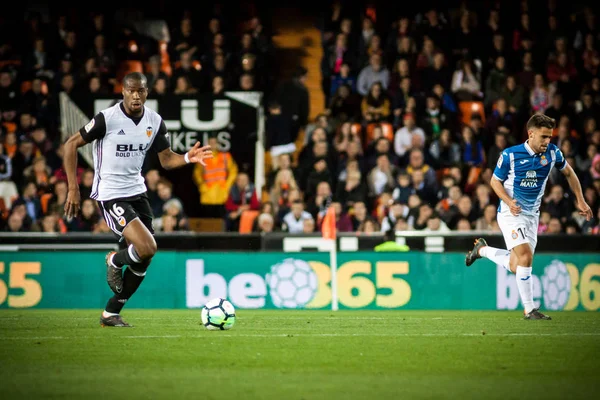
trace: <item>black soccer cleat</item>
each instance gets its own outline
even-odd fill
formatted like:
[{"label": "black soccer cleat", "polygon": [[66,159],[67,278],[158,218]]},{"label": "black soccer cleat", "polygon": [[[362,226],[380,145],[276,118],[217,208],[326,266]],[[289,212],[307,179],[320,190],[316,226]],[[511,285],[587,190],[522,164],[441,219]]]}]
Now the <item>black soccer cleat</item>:
[{"label": "black soccer cleat", "polygon": [[487,246],[487,242],[482,238],[480,238],[475,240],[473,249],[469,252],[467,253],[465,261],[467,267],[472,265],[477,259],[482,258],[479,254],[479,250],[483,247]]},{"label": "black soccer cleat", "polygon": [[112,251],[107,254],[105,259],[107,271],[107,282],[111,290],[116,294],[120,294],[123,289],[123,272],[122,268],[116,268],[111,265],[110,258],[117,252]]},{"label": "black soccer cleat", "polygon": [[524,319],[529,320],[549,320],[553,319],[549,316],[544,314],[539,311],[539,308],[534,308],[534,309],[529,312],[530,313],[525,314]]},{"label": "black soccer cleat", "polygon": [[120,315],[113,315],[115,316],[111,316],[107,317],[101,316],[100,321],[100,325],[103,327],[131,327],[133,326],[124,321]]}]

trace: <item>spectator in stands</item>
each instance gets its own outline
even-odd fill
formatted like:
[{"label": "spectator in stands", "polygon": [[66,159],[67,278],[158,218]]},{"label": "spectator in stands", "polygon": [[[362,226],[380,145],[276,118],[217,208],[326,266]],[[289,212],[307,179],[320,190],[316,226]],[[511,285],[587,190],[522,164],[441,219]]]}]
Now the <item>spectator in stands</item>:
[{"label": "spectator in stands", "polygon": [[[10,157],[4,153],[4,146],[0,141],[0,200],[2,200],[6,208],[10,209],[12,205],[12,200],[17,198],[18,194],[17,185],[11,180],[12,172],[12,161]],[[0,209],[0,213],[2,212]]]},{"label": "spectator in stands", "polygon": [[277,163],[280,156],[285,154],[292,155],[296,150],[296,146],[294,142],[295,138],[293,128],[293,122],[289,115],[282,113],[281,105],[276,101],[272,101],[269,105],[269,114],[265,123],[266,149],[270,152],[273,168],[277,168]]},{"label": "spectator in stands", "polygon": [[489,232],[493,230],[493,224],[496,220],[497,211],[497,207],[492,204],[488,204],[484,209],[482,216],[475,221],[475,230],[480,231],[487,231]]},{"label": "spectator in stands", "polygon": [[15,204],[24,204],[26,209],[27,214],[33,223],[37,222],[42,216],[42,209],[40,199],[38,195],[38,186],[32,181],[25,184],[22,194],[20,198],[16,200]]},{"label": "spectator in stands", "polygon": [[263,233],[269,233],[273,232],[275,227],[275,223],[274,219],[272,215],[267,213],[261,213],[257,218],[257,226],[254,232]]},{"label": "spectator in stands", "polygon": [[75,217],[70,221],[68,222],[67,227],[68,231],[81,232],[92,232],[95,226],[100,219],[100,212],[98,208],[97,203],[92,199],[89,198],[82,201],[81,214]]},{"label": "spectator in stands", "polygon": [[310,96],[306,84],[308,73],[307,69],[299,65],[295,71],[292,80],[283,84],[280,89],[276,92],[275,97],[281,105],[283,113],[291,117],[294,122],[292,139],[295,141],[301,128],[304,128],[308,121]]},{"label": "spectator in stands", "polygon": [[361,99],[360,95],[352,91],[349,85],[343,83],[336,91],[328,104],[328,107],[326,111],[332,118],[340,122],[353,121],[360,109]]},{"label": "spectator in stands", "polygon": [[410,210],[408,206],[395,202],[393,202],[389,207],[386,214],[382,219],[381,224],[381,231],[386,232],[394,227],[399,220],[408,218]]},{"label": "spectator in stands", "polygon": [[559,219],[554,217],[555,218],[551,218],[548,224],[548,228],[546,232],[544,233],[549,234],[559,234],[563,232],[563,226]]},{"label": "spectator in stands", "polygon": [[276,212],[282,207],[288,207],[290,203],[289,195],[291,191],[300,189],[292,171],[289,169],[279,169],[275,177],[273,186],[272,186],[269,197],[271,202],[273,202]]},{"label": "spectator in stands", "polygon": [[380,195],[385,191],[391,191],[394,187],[398,170],[396,166],[391,164],[387,154],[381,154],[377,156],[376,165],[369,173],[367,180],[369,191],[368,195],[372,197],[376,197]]},{"label": "spectator in stands", "polygon": [[371,87],[375,82],[379,82],[384,90],[389,90],[390,74],[388,69],[382,64],[382,60],[380,54],[372,54],[369,59],[369,65],[362,68],[358,76],[357,87],[358,93],[362,96],[367,96]]},{"label": "spectator in stands", "polygon": [[174,62],[179,61],[183,53],[191,56],[195,56],[199,50],[200,46],[200,41],[193,26],[192,19],[188,17],[181,19],[179,27],[171,31],[171,40],[169,43],[169,51],[170,59]]},{"label": "spectator in stands", "polygon": [[460,145],[452,141],[452,135],[448,129],[443,129],[440,134],[438,139],[434,140],[430,146],[429,151],[434,161],[437,168],[447,168],[451,166],[459,165],[461,161],[461,152]]},{"label": "spectator in stands", "polygon": [[331,81],[328,100],[330,99],[337,93],[339,88],[343,85],[347,85],[351,92],[356,92],[356,76],[351,73],[351,67],[349,62],[344,61],[340,66],[339,72],[332,76]]},{"label": "spectator in stands", "polygon": [[292,234],[303,233],[304,231],[304,220],[313,218],[304,208],[304,203],[299,199],[292,202],[291,206],[291,210],[283,218],[282,225],[282,229],[287,232]]},{"label": "spectator in stands", "polygon": [[356,142],[359,148],[359,152],[363,153],[362,152],[362,142],[357,130],[353,129],[351,122],[346,121],[340,124],[334,139],[334,146],[335,150],[338,154],[347,152],[347,149],[350,142]]},{"label": "spectator in stands", "polygon": [[483,95],[482,91],[480,73],[469,58],[465,58],[459,63],[459,68],[455,70],[452,77],[451,90],[454,94],[459,102],[464,101],[479,101],[483,99]]},{"label": "spectator in stands", "polygon": [[312,168],[308,172],[306,176],[306,183],[304,187],[304,192],[307,199],[311,199],[316,193],[317,185],[321,182],[326,182],[332,185],[333,181],[334,173],[333,169],[328,167],[328,159],[324,156],[317,156],[313,161]]},{"label": "spectator in stands", "polygon": [[18,150],[12,159],[12,165],[13,171],[12,178],[15,183],[19,186],[23,185],[24,172],[27,167],[31,166],[36,155],[35,152],[35,148],[33,142],[28,138],[23,138],[18,145]]},{"label": "spectator in stands", "polygon": [[51,171],[50,167],[46,163],[46,159],[42,156],[38,156],[33,160],[32,164],[23,171],[24,182],[32,182],[36,184],[39,189],[43,191],[47,191],[50,184]]},{"label": "spectator in stands", "polygon": [[166,82],[169,78],[168,75],[162,69],[161,60],[160,55],[157,54],[150,57],[148,63],[148,68],[145,73],[147,79],[147,83],[150,88],[154,87],[156,81],[160,78],[164,79]]},{"label": "spectator in stands", "polygon": [[530,100],[530,105],[534,113],[544,113],[546,109],[551,103],[552,98],[552,94],[545,81],[543,75],[538,73],[534,78],[534,85],[530,92],[529,98]]},{"label": "spectator in stands", "polygon": [[507,103],[509,112],[516,116],[524,115],[525,110],[525,92],[524,88],[520,85],[518,85],[516,79],[514,75],[510,74],[511,75],[507,75],[506,80],[504,87],[500,90],[500,97],[504,99]]},{"label": "spectator in stands", "polygon": [[367,123],[387,121],[390,115],[390,101],[384,91],[381,82],[375,82],[371,87],[368,94],[363,99],[361,105],[362,117],[364,122]]},{"label": "spectator in stands", "polygon": [[364,201],[356,201],[352,206],[351,211],[349,214],[352,222],[353,230],[357,231],[358,229],[366,220],[371,219],[367,214],[367,209],[366,205]]},{"label": "spectator in stands", "polygon": [[471,227],[478,217],[473,210],[471,197],[464,195],[459,199],[455,212],[451,213],[448,221],[447,222],[448,226],[452,229],[456,229],[459,220],[463,218],[469,221]]},{"label": "spectator in stands", "polygon": [[254,184],[250,182],[247,172],[240,171],[237,176],[235,184],[231,188],[225,206],[227,212],[226,223],[226,230],[230,232],[238,232],[240,225],[240,218],[243,212],[247,210],[251,210],[258,211],[260,206]]},{"label": "spectator in stands", "polygon": [[[162,221],[162,227],[160,224],[159,227],[164,231],[184,231],[189,229],[189,224],[188,219],[183,209],[183,206],[180,200],[176,198],[172,198],[164,203],[162,218],[158,221]],[[165,229],[165,222],[168,226],[168,229]]]},{"label": "spectator in stands", "polygon": [[362,178],[362,175],[360,171],[355,171],[348,174],[344,184],[338,184],[337,189],[336,198],[341,205],[345,208],[351,207],[355,203],[365,201],[367,194],[367,188]]},{"label": "spectator in stands", "polygon": [[453,127],[453,124],[451,124],[449,115],[440,106],[440,99],[433,93],[431,93],[426,96],[426,106],[421,119],[420,125],[429,139],[437,139],[443,129],[449,129]]},{"label": "spectator in stands", "polygon": [[503,88],[505,84],[507,78],[505,66],[506,66],[505,58],[502,56],[498,56],[495,61],[494,67],[489,73],[485,82],[485,100],[484,105],[489,108],[500,96]]},{"label": "spectator in stands", "polygon": [[548,195],[544,197],[543,204],[543,210],[548,212],[551,218],[557,218],[563,223],[567,221],[567,219],[571,214],[573,210],[572,206],[573,202],[565,196],[563,188],[561,185],[553,185]]},{"label": "spectator in stands", "polygon": [[27,231],[26,227],[23,224],[23,219],[18,213],[14,212],[13,212],[8,216],[7,226],[5,227],[5,231],[7,232],[14,233]]},{"label": "spectator in stands", "polygon": [[323,76],[323,90],[325,94],[333,95],[340,84],[349,83],[352,87],[352,82],[350,82],[350,66],[355,64],[354,53],[348,48],[348,37],[343,33],[338,33],[335,42],[332,46],[324,48],[324,54],[321,63],[321,69]]},{"label": "spectator in stands", "polygon": [[413,136],[418,136],[423,143],[425,142],[425,132],[420,127],[416,126],[416,121],[414,113],[406,113],[403,118],[404,126],[396,131],[394,138],[394,149],[397,156],[402,157],[412,148],[413,142]]},{"label": "spectator in stands", "polygon": [[465,126],[462,130],[461,135],[462,160],[467,166],[472,167],[481,167],[485,160],[485,156],[483,146],[481,142],[475,138],[474,134],[472,130],[469,126]]},{"label": "spectator in stands", "polygon": [[436,176],[435,171],[430,165],[426,163],[425,159],[425,155],[422,149],[412,149],[409,154],[408,159],[408,165],[406,169],[408,173],[412,175],[413,171],[419,170],[423,173],[425,184],[431,190],[435,191],[437,184],[437,180]]},{"label": "spectator in stands", "polygon": [[210,135],[209,142],[213,152],[213,158],[205,160],[206,165],[196,163],[194,169],[194,181],[198,189],[200,196],[201,213],[203,217],[212,218],[223,218],[225,215],[225,203],[230,190],[235,181],[238,171],[238,167],[230,152],[222,151],[218,148],[218,143],[216,135]]}]

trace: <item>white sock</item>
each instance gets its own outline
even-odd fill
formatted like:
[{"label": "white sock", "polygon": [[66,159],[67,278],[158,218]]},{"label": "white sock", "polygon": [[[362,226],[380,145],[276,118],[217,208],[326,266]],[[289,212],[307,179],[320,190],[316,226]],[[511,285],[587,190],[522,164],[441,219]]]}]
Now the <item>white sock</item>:
[{"label": "white sock", "polygon": [[510,252],[506,250],[492,247],[488,246],[483,246],[479,251],[479,255],[483,257],[487,258],[492,261],[498,265],[500,265],[510,272],[511,272],[509,263],[510,259]]},{"label": "white sock", "polygon": [[528,313],[534,308],[533,293],[533,286],[531,277],[532,275],[532,267],[517,266],[516,271],[516,279],[517,285],[521,298],[526,313]]},{"label": "white sock", "polygon": [[102,315],[105,319],[106,318],[113,316],[120,315],[117,313],[110,313],[105,310],[106,311],[103,311]]},{"label": "white sock", "polygon": [[120,267],[116,266],[113,262],[113,259],[115,254],[113,253],[109,258],[109,262],[112,267],[118,269],[122,269],[122,267]]}]

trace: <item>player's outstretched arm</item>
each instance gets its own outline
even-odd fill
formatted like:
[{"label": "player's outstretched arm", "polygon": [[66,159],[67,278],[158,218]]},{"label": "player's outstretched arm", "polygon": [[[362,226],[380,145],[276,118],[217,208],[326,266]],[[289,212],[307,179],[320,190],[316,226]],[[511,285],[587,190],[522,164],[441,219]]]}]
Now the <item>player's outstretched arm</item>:
[{"label": "player's outstretched arm", "polygon": [[83,138],[80,132],[77,132],[66,141],[64,148],[63,167],[67,175],[68,193],[64,208],[65,215],[69,219],[76,216],[79,211],[80,205],[80,195],[76,172],[77,168],[77,149],[87,144]]},{"label": "player's outstretched arm", "polygon": [[576,198],[576,206],[578,210],[580,215],[584,216],[588,222],[593,216],[590,206],[586,203],[579,180],[571,166],[567,164],[561,171],[565,176],[570,187]]},{"label": "player's outstretched arm", "polygon": [[199,163],[206,166],[205,160],[213,157],[212,149],[209,145],[201,147],[198,141],[184,156],[173,152],[169,147],[158,153],[159,159],[162,167],[168,170],[182,167],[189,163]]}]

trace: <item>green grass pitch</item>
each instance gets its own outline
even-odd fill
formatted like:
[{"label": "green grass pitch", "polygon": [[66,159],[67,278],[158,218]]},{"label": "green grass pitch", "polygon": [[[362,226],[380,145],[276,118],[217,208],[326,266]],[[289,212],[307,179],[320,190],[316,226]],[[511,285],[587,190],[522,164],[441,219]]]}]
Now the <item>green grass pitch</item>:
[{"label": "green grass pitch", "polygon": [[199,324],[200,310],[143,310],[125,309],[123,317],[136,327],[129,329],[101,328],[98,322],[99,310],[0,310],[0,399],[236,399],[345,399],[585,399],[600,398],[600,314],[592,312],[553,312],[553,321],[524,321],[520,312],[380,311],[260,311],[238,310],[236,324],[231,331],[208,331]]}]

